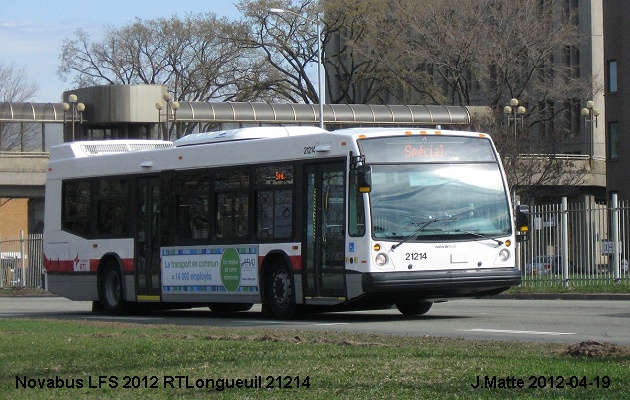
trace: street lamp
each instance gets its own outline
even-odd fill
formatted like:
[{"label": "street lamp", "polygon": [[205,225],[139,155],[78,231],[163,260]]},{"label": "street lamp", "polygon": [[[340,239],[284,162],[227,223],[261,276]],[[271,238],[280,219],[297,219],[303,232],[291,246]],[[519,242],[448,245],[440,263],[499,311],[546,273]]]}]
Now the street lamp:
[{"label": "street lamp", "polygon": [[162,136],[161,117],[161,111],[163,107],[163,103],[160,101],[159,101],[155,103],[155,106],[157,110],[158,114],[158,138],[162,138],[163,134]]},{"label": "street lamp", "polygon": [[600,112],[596,109],[594,109],[594,101],[590,100],[586,102],[586,107],[581,109],[581,115],[584,117],[585,125],[588,124],[590,125],[590,157],[592,161],[594,154],[594,131],[597,126],[597,118]]},{"label": "street lamp", "polygon": [[80,124],[82,124],[82,114],[85,109],[85,104],[78,101],[78,97],[74,94],[70,94],[68,97],[68,103],[62,103],[62,108],[64,112],[64,127],[68,119],[66,119],[66,113],[71,110],[71,125],[72,141],[75,141],[75,120],[79,120]]},{"label": "street lamp", "polygon": [[[176,113],[179,107],[179,102],[171,100],[171,96],[168,92],[163,95],[164,102],[166,103],[165,114],[165,127],[162,131],[162,140],[167,140],[166,136],[169,132],[169,108],[173,114],[173,122],[176,127],[176,134],[179,139],[179,132],[177,128]],[[159,101],[154,105],[158,111],[158,125],[161,130],[161,111],[164,107],[164,103]]]},{"label": "street lamp", "polygon": [[324,128],[323,106],[325,101],[325,77],[323,76],[322,53],[322,47],[321,28],[320,23],[321,21],[319,17],[315,20],[289,10],[277,8],[268,9],[270,14],[279,14],[288,13],[301,18],[316,25],[317,33],[317,59],[318,77],[319,123],[320,128]]},{"label": "street lamp", "polygon": [[519,106],[519,100],[513,97],[510,101],[510,105],[506,105],[503,111],[506,116],[508,129],[511,120],[514,128],[514,135],[515,141],[517,136],[517,123],[520,118],[521,126],[523,126],[524,113],[526,113],[526,109],[523,105]]}]

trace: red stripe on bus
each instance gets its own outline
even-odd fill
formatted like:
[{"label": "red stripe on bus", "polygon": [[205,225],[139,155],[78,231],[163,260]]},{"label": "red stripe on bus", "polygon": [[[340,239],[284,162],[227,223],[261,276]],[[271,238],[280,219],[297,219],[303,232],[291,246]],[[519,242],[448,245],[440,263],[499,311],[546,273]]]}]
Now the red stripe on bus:
[{"label": "red stripe on bus", "polygon": [[[75,271],[75,260],[51,260],[44,256],[44,266],[47,272],[81,272],[83,271]],[[123,272],[127,273],[131,273],[135,272],[135,267],[133,259],[123,259],[122,264]],[[96,272],[100,263],[100,259],[90,259],[89,263],[90,265],[90,270],[84,272]]]},{"label": "red stripe on bus", "polygon": [[290,261],[292,265],[292,269],[295,270],[302,270],[302,259],[301,255],[297,255],[295,256],[289,256]]}]

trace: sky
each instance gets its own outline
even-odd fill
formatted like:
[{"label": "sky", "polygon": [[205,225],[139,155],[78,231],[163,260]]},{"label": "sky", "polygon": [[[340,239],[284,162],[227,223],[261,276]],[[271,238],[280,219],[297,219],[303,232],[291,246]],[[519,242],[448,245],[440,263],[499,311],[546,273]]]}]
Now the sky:
[{"label": "sky", "polygon": [[74,32],[80,28],[88,32],[92,41],[98,41],[107,26],[120,27],[134,21],[136,17],[145,20],[160,18],[168,18],[174,15],[182,17],[189,13],[202,13],[211,12],[220,17],[224,16],[234,19],[241,17],[233,1],[225,0],[189,0],[185,1],[161,0],[59,0],[55,1],[41,0],[3,0],[0,6],[0,63],[6,66],[12,64],[17,69],[25,69],[28,80],[37,83],[39,87],[38,94],[30,101],[37,102],[60,102],[63,91],[73,89],[70,79],[64,83],[57,75],[60,54],[63,40],[74,38]]}]

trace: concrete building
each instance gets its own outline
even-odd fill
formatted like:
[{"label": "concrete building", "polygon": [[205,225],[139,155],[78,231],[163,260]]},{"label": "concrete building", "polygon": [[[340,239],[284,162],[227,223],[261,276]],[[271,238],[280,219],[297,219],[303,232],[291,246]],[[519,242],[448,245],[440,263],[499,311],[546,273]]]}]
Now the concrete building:
[{"label": "concrete building", "polygon": [[630,109],[630,27],[627,20],[630,13],[630,3],[626,0],[604,0],[604,54],[605,100],[606,106],[604,119],[602,124],[606,131],[607,189],[608,193],[617,192],[620,200],[630,200],[630,185],[628,181],[630,168],[630,158],[625,157],[626,150],[630,149],[630,118],[624,111]]}]

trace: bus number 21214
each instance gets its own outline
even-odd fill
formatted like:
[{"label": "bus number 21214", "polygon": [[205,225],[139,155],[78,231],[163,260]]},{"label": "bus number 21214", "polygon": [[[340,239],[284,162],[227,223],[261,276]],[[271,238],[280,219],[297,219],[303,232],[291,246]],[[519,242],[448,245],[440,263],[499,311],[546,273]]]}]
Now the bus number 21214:
[{"label": "bus number 21214", "polygon": [[406,258],[404,258],[408,261],[412,261],[425,260],[427,259],[427,253],[406,253]]}]

